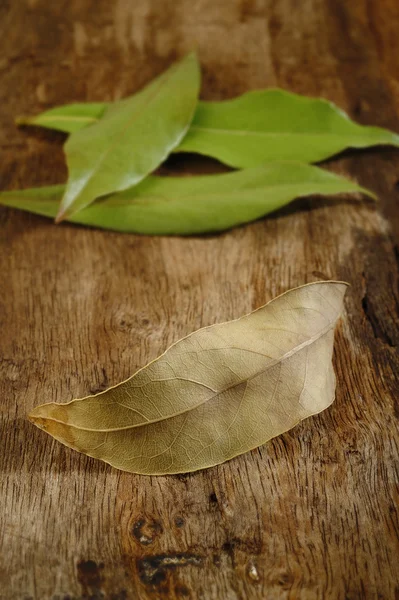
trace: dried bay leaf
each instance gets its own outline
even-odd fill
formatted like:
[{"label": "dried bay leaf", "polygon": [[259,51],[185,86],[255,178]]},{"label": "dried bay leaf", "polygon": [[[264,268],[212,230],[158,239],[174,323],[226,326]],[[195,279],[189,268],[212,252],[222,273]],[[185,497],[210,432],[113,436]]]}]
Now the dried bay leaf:
[{"label": "dried bay leaf", "polygon": [[57,221],[67,218],[91,203],[97,198],[113,192],[124,190],[136,184],[157,167],[180,142],[186,133],[192,119],[197,103],[200,81],[199,65],[195,54],[191,54],[170,68],[135,95],[110,105],[104,112],[104,116],[92,125],[71,133],[65,145],[65,150],[69,173],[68,181],[57,217]]},{"label": "dried bay leaf", "polygon": [[[69,218],[71,222],[124,232],[132,232],[144,234],[174,234],[185,235],[221,231],[259,218],[287,204],[298,197],[314,194],[332,194],[360,192],[373,196],[370,192],[351,181],[314,166],[297,163],[274,163],[265,166],[226,174],[185,177],[166,177],[150,176],[133,188],[98,201]],[[55,217],[64,186],[46,187],[0,193],[0,204],[28,211],[48,217]]]},{"label": "dried bay leaf", "polygon": [[[334,104],[322,99],[310,98],[279,89],[250,91],[241,96],[222,102],[199,102],[194,118],[186,136],[175,152],[187,151],[208,155],[236,168],[253,167],[268,161],[295,160],[312,163],[325,159],[349,147],[360,148],[383,144],[399,146],[399,135],[382,128],[360,125],[354,122]],[[53,109],[30,119],[24,119],[23,123],[57,128],[67,132],[73,131],[90,123],[92,119],[100,119],[99,108],[95,105],[90,115],[86,104],[74,104]],[[86,110],[86,120],[82,118],[82,110]],[[57,109],[56,122],[53,113]]]},{"label": "dried bay leaf", "polygon": [[154,475],[188,472],[216,465],[257,447],[293,427],[302,420],[325,409],[333,402],[335,393],[335,377],[332,365],[332,356],[335,325],[341,313],[347,283],[329,281],[310,284],[289,291],[255,311],[237,320],[200,329],[171,346],[165,353],[122,383],[96,395],[62,404],[50,403],[36,407],[28,417],[33,423],[69,447],[106,462],[117,468],[131,472]]}]

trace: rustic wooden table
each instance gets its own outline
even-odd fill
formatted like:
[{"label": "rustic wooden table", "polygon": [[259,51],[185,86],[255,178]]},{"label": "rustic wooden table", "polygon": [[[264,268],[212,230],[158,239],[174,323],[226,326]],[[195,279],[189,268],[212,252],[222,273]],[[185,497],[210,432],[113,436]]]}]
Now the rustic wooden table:
[{"label": "rustic wooden table", "polygon": [[[399,150],[374,149],[360,153],[348,152],[330,163],[331,169],[358,180],[379,194],[379,206],[360,200],[306,199],[274,216],[221,235],[186,239],[115,234],[67,225],[57,226],[42,218],[5,209],[0,209],[1,435],[1,599],[41,600],[183,598],[211,600],[250,599],[394,599],[399,589],[398,546],[398,316]],[[132,93],[195,45],[203,66],[203,98],[220,99],[270,85],[334,100],[359,121],[399,130],[399,6],[396,0],[346,2],[342,0],[174,0],[166,3],[153,0],[59,0],[3,0],[0,6],[1,190],[59,182],[65,179],[61,134],[15,129],[13,117],[74,100],[111,100]],[[337,399],[332,407],[261,448],[223,465],[191,475],[153,478],[122,473],[64,447],[27,422],[26,413],[35,405],[50,400],[63,401],[96,392],[129,376],[177,339],[199,327],[237,317],[291,287],[324,277],[344,279],[351,283],[336,340]],[[205,168],[194,158],[179,162],[186,169]]]}]

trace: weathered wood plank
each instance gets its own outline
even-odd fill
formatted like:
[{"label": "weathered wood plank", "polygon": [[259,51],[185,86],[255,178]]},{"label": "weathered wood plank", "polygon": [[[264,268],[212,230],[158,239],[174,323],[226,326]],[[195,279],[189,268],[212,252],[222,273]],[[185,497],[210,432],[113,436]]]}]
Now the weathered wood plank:
[{"label": "weathered wood plank", "polygon": [[[270,218],[222,235],[181,239],[121,235],[65,225],[56,228],[42,218],[0,209],[0,278],[1,499],[0,532],[2,541],[0,598],[53,600],[70,598],[317,599],[394,598],[398,590],[398,352],[398,192],[399,152],[382,149],[346,154],[330,164],[334,170],[353,177],[380,193],[379,206],[360,200],[303,200]],[[15,130],[13,117],[72,100],[108,100],[133,92],[196,44],[204,67],[203,98],[226,98],[256,87],[279,85],[301,93],[329,97],[360,121],[398,129],[399,8],[394,0],[367,2],[268,0],[178,0],[160,3],[153,0],[92,0],[49,3],[39,0],[2,3],[0,77],[1,189],[53,183],[65,179],[61,134]],[[152,478],[121,473],[59,445],[27,422],[26,411],[46,400],[64,401],[114,385],[163,351],[172,342],[199,327],[240,316],[286,289],[322,277],[345,279],[352,284],[336,342],[337,400],[330,409],[255,451],[213,469],[186,476]],[[173,168],[213,169],[209,162],[179,158]]]}]

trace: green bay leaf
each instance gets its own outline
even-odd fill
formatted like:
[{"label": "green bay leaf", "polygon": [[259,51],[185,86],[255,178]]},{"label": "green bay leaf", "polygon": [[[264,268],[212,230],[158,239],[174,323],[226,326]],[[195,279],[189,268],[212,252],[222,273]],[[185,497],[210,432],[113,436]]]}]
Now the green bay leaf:
[{"label": "green bay leaf", "polygon": [[382,128],[359,125],[350,120],[348,116],[333,104],[325,100],[305,97],[278,89],[272,89],[249,92],[237,98],[221,102],[200,103],[187,135],[179,146],[178,151],[195,152],[211,156],[232,167],[241,168],[256,166],[268,161],[293,160],[310,163],[321,161],[349,147],[362,148],[382,144],[399,145],[399,136]]},{"label": "green bay leaf", "polygon": [[[346,179],[314,166],[297,163],[271,163],[265,166],[224,174],[187,177],[169,177],[149,176],[135,187],[99,200],[67,219],[72,222],[111,230],[144,234],[176,234],[183,235],[222,231],[259,218],[282,207],[296,198],[311,195],[331,195],[343,193],[362,192],[373,197],[371,192]],[[46,187],[0,193],[1,204],[49,217],[55,217],[64,186]]]},{"label": "green bay leaf", "polygon": [[15,120],[18,125],[26,125],[39,126],[68,133],[72,133],[99,121],[108,107],[108,103],[91,103],[74,103],[61,106],[50,109],[34,117],[20,117]]},{"label": "green bay leaf", "polygon": [[157,167],[181,141],[188,129],[196,107],[200,81],[199,65],[195,54],[191,54],[170,68],[135,95],[108,106],[102,118],[93,124],[72,133],[65,144],[65,151],[69,173],[67,184],[57,217],[57,221],[67,218],[91,203],[97,198],[113,192],[124,190],[136,184]]},{"label": "green bay leaf", "polygon": [[[199,102],[193,121],[185,137],[175,152],[193,152],[211,156],[233,167],[240,168],[257,166],[269,161],[294,160],[313,163],[323,160],[349,147],[362,148],[377,145],[390,145],[399,146],[399,135],[379,127],[363,126],[351,121],[347,115],[332,103],[322,99],[309,98],[278,89],[269,89],[249,92],[235,99],[219,102]],[[75,104],[53,109],[23,122],[57,128],[67,132],[75,130],[100,117],[98,105],[86,114],[86,121],[82,117],[83,108],[91,105]],[[56,116],[58,122],[54,121],[53,110],[58,110]]]},{"label": "green bay leaf", "polygon": [[300,421],[325,409],[333,402],[335,394],[335,377],[332,364],[334,329],[342,311],[347,283],[329,281],[310,284],[289,291],[255,311],[239,319],[201,329],[174,344],[165,353],[125,381],[99,394],[63,404],[50,403],[37,406],[28,417],[33,423],[67,446],[129,472],[156,475],[190,472],[216,465],[257,447],[297,425]]}]

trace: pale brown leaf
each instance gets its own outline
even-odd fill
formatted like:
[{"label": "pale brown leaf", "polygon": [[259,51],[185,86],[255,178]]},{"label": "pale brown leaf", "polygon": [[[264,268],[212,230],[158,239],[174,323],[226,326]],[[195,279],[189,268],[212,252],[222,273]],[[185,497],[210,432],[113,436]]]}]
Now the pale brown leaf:
[{"label": "pale brown leaf", "polygon": [[343,282],[328,281],[309,284],[289,291],[255,311],[237,320],[200,329],[172,346],[162,355],[124,382],[99,394],[64,404],[51,403],[38,406],[30,415],[31,421],[68,446],[127,471],[153,475],[193,471],[221,463],[258,446],[295,426],[299,421],[328,407],[333,402],[335,391],[335,377],[332,366],[334,327],[341,313],[346,286]]}]

